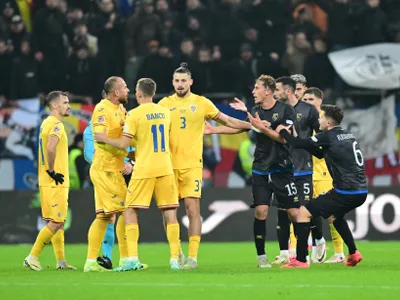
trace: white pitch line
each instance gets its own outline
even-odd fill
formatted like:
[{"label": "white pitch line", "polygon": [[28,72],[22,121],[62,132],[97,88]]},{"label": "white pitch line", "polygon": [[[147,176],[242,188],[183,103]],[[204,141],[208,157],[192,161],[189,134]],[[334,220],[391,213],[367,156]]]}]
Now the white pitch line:
[{"label": "white pitch line", "polygon": [[75,286],[111,286],[154,287],[197,287],[235,288],[266,288],[270,287],[285,288],[308,288],[331,289],[336,289],[340,288],[347,289],[369,289],[392,290],[400,290],[400,286],[368,285],[338,285],[304,284],[273,284],[275,283],[267,284],[233,284],[201,283],[197,284],[189,283],[145,283],[125,282],[127,283],[120,282],[112,283],[106,282],[102,283],[98,282],[72,283],[63,283],[59,282],[57,283],[35,282],[6,282],[0,282],[0,286]]}]

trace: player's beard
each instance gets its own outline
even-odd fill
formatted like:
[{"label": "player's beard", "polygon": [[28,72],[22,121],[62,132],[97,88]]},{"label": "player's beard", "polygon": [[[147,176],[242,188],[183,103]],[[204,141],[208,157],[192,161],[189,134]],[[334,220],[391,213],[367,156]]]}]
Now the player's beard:
[{"label": "player's beard", "polygon": [[176,93],[178,96],[179,97],[183,98],[188,94],[189,90],[188,88],[185,92],[185,90],[178,90],[177,88]]},{"label": "player's beard", "polygon": [[118,100],[120,104],[124,105],[128,103],[128,96],[125,96],[118,99]]}]

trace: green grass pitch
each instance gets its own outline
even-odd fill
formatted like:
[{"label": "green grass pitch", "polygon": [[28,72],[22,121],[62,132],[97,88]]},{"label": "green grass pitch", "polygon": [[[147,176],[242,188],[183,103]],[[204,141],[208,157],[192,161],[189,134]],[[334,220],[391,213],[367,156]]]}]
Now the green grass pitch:
[{"label": "green grass pitch", "polygon": [[[329,265],[325,264],[317,265],[313,263],[309,269],[283,270],[278,268],[266,269],[256,269],[255,249],[252,243],[201,243],[199,255],[199,268],[194,270],[170,271],[169,266],[169,249],[167,244],[139,244],[141,261],[150,265],[146,271],[118,273],[82,273],[87,249],[87,245],[66,245],[66,254],[68,262],[80,269],[76,271],[56,271],[51,245],[46,248],[40,259],[45,270],[41,272],[30,271],[22,267],[23,260],[30,250],[31,245],[0,246],[0,299],[6,300],[11,299],[97,299],[101,298],[113,300],[126,299],[242,299],[331,299],[335,300],[354,299],[372,299],[377,300],[400,299],[400,263],[397,256],[400,246],[400,242],[357,242],[364,259],[356,268],[350,268],[340,264]],[[279,251],[277,243],[267,243],[268,258],[271,262]],[[115,245],[114,262],[118,262],[118,251]],[[184,250],[187,251],[187,245],[183,244]]]}]

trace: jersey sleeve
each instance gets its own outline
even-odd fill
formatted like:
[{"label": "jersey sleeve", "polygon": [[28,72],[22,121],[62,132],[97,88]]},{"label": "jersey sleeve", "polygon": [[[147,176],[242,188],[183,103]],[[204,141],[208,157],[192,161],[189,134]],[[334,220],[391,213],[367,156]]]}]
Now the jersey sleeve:
[{"label": "jersey sleeve", "polygon": [[315,135],[310,137],[310,139],[313,143],[316,146],[323,147],[329,145],[329,141],[328,132],[326,131],[318,133]]},{"label": "jersey sleeve", "polygon": [[131,139],[134,137],[137,131],[137,119],[136,115],[134,111],[130,111],[127,115],[124,128],[123,129],[123,136],[127,137]]},{"label": "jersey sleeve", "polygon": [[219,117],[220,113],[220,112],[216,106],[208,99],[204,97],[203,96],[204,110],[205,118],[213,119],[217,119]]},{"label": "jersey sleeve", "polygon": [[310,112],[309,119],[309,123],[312,127],[313,129],[316,133],[320,132],[319,125],[319,114],[317,110],[314,106],[312,106]]},{"label": "jersey sleeve", "polygon": [[57,122],[53,124],[52,124],[49,131],[48,137],[55,137],[59,139],[57,140],[61,140],[62,134],[64,130],[64,126],[63,126],[62,122]]},{"label": "jersey sleeve", "polygon": [[110,121],[108,117],[107,110],[105,107],[96,107],[93,113],[92,118],[92,128],[93,132],[103,132],[104,130],[104,128],[109,128],[109,121]]}]

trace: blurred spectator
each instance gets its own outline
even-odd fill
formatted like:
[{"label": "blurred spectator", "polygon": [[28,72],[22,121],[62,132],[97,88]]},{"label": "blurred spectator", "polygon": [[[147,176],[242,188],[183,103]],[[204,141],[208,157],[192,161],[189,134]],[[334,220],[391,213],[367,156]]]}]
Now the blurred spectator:
[{"label": "blurred spectator", "polygon": [[152,40],[159,40],[161,32],[161,22],[159,16],[156,14],[154,12],[153,0],[142,0],[140,6],[133,16],[128,19],[126,26],[125,53],[126,53],[128,60],[136,56],[142,56],[146,54],[147,46],[148,42]]},{"label": "blurred spectator", "polygon": [[3,71],[6,70],[11,70],[12,60],[12,55],[9,51],[8,46],[5,40],[0,39],[0,70],[4,70],[0,72],[0,100],[7,99],[8,99],[9,95],[10,81],[10,75],[9,71]]},{"label": "blurred spectator", "polygon": [[78,101],[87,104],[92,104],[101,86],[98,75],[98,68],[99,64],[96,58],[89,57],[89,47],[84,44],[80,44],[76,49],[75,53],[69,58],[68,65],[67,81],[68,85],[68,91],[73,95],[69,96],[75,101]]},{"label": "blurred spectator", "polygon": [[36,15],[34,22],[32,41],[32,46],[36,59],[43,62],[43,87],[45,92],[48,92],[52,90],[65,90],[65,83],[67,56],[67,25],[65,16],[58,8],[58,0],[46,0],[46,7],[39,10]]},{"label": "blurred spectator", "polygon": [[0,37],[4,37],[8,32],[11,24],[12,18],[14,14],[18,13],[18,7],[14,1],[5,1],[2,3],[0,3],[1,14],[0,19]]},{"label": "blurred spectator", "polygon": [[299,32],[304,32],[306,35],[308,42],[311,43],[316,35],[321,33],[321,30],[313,23],[312,18],[311,9],[307,7],[303,7],[305,8],[300,9],[296,20],[292,27],[292,32],[296,33]]},{"label": "blurred spectator", "polygon": [[364,0],[366,5],[364,5],[355,12],[356,36],[356,45],[364,45],[384,42],[389,39],[388,26],[385,13],[383,11],[380,7],[380,0]]},{"label": "blurred spectator", "polygon": [[98,38],[98,59],[100,67],[99,70],[99,80],[103,82],[110,76],[122,76],[124,71],[124,57],[123,38],[124,32],[123,32],[125,24],[116,11],[114,4],[112,0],[100,0],[98,6],[100,10],[97,14],[95,14],[90,18],[88,28],[89,28],[89,32]]},{"label": "blurred spectator", "polygon": [[317,3],[328,15],[328,26],[327,30],[328,48],[333,51],[345,49],[351,47],[354,43],[354,23],[352,17],[354,6],[349,4],[349,0],[336,0],[332,1],[326,0],[317,0],[315,1],[310,1]]},{"label": "blurred spectator", "polygon": [[332,87],[333,75],[333,68],[329,60],[327,53],[327,49],[326,44],[322,38],[316,38],[313,43],[314,49],[314,53],[307,57],[305,61],[303,74],[307,79],[307,85],[310,86],[317,87],[324,91],[324,94],[326,98],[329,96],[329,91]]},{"label": "blurred spectator", "polygon": [[13,52],[17,55],[21,54],[20,53],[21,46],[20,45],[22,40],[27,34],[24,23],[22,22],[22,18],[18,15],[14,15],[12,18],[12,22],[11,22],[9,38],[11,40],[13,47]]},{"label": "blurred spectator", "polygon": [[34,55],[32,51],[30,41],[27,39],[23,39],[20,44],[20,54],[14,61],[11,70],[11,80],[10,99],[14,100],[38,97],[41,91],[43,91],[41,84],[43,81],[43,75],[42,64]]},{"label": "blurred spectator", "polygon": [[158,41],[152,41],[148,44],[149,50],[149,54],[145,57],[140,65],[137,76],[138,78],[147,77],[154,79],[157,83],[157,93],[168,93],[172,90],[171,86],[172,74],[176,66],[174,63],[173,57],[171,52],[167,45],[160,45]]},{"label": "blurred spectator", "polygon": [[76,24],[74,31],[73,44],[74,48],[83,45],[87,45],[89,52],[90,56],[96,56],[98,52],[98,38],[88,33],[88,29],[86,23],[82,22]]},{"label": "blurred spectator", "polygon": [[288,35],[288,42],[287,49],[282,61],[283,67],[287,70],[289,74],[302,74],[304,66],[305,59],[311,54],[311,45],[307,40],[306,36],[304,32],[297,32],[294,36]]}]

